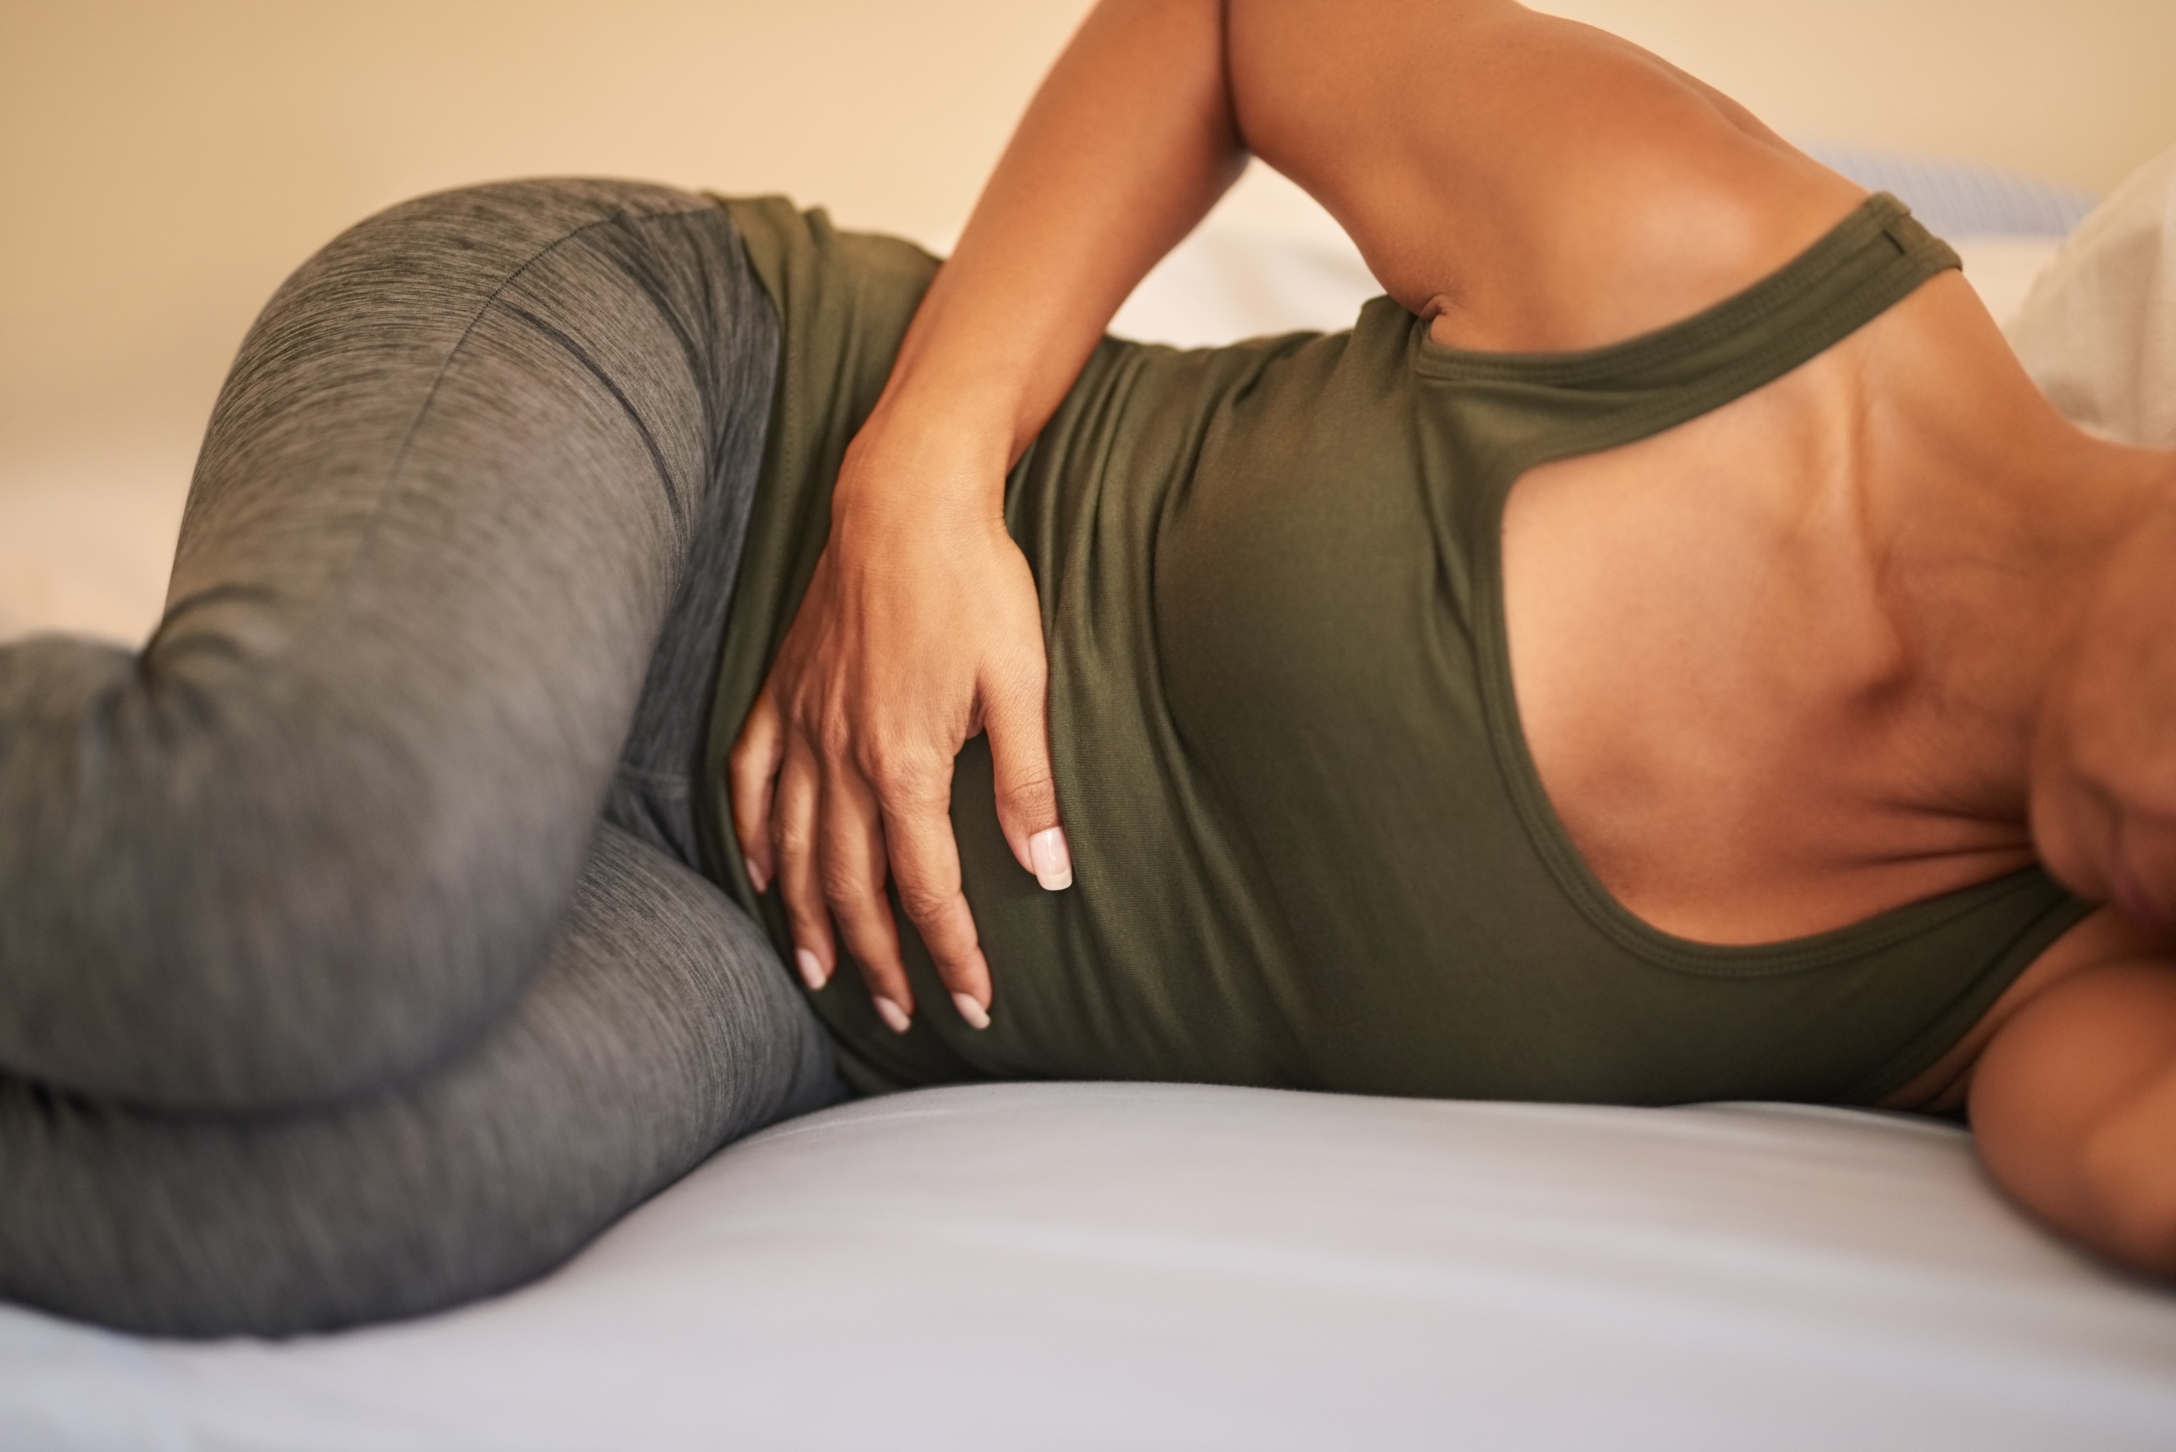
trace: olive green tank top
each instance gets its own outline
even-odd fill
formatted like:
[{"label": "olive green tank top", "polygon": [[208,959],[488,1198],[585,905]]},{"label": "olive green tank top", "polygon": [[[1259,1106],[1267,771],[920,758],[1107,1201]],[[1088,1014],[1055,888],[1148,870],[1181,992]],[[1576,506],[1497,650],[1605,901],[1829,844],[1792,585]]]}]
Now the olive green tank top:
[{"label": "olive green tank top", "polygon": [[[909,924],[899,918],[920,1011],[905,1037],[884,1029],[851,970],[811,997],[864,1089],[1019,1076],[1206,1081],[1404,1095],[1652,1103],[1749,1098],[1868,1103],[1931,1063],[2085,907],[2033,868],[1828,933],[1751,948],[1699,945],[1652,929],[1620,907],[1582,862],[1545,795],[1518,726],[1501,603],[1500,521],[1511,486],[1538,463],[1627,444],[1725,405],[1823,352],[1957,260],[1892,198],[1878,196],[1777,274],[1690,320],[1612,347],[1558,356],[1486,354],[1444,348],[1392,300],[1370,302],[1350,333],[1293,335],[1190,351],[1106,339],[1007,484],[1006,521],[1035,572],[1048,647],[1053,758],[1074,865],[1074,887],[1046,894],[1017,866],[997,827],[988,753],[978,738],[959,756],[952,811],[968,894],[994,978],[993,1025],[978,1033],[957,1018]],[[728,204],[784,323],[783,374],[714,703],[709,841],[717,874],[789,949],[777,902],[754,897],[727,831],[722,764],[824,543],[831,485],[847,441],[873,405],[934,260],[902,242],[848,234],[774,199]]]}]

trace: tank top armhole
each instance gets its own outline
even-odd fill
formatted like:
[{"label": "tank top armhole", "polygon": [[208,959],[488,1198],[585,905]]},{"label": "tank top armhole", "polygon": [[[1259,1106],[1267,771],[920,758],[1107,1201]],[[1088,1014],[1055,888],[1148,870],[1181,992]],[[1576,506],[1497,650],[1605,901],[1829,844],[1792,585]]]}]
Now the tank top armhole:
[{"label": "tank top armhole", "polygon": [[2073,896],[2040,872],[2050,902],[2022,930],[2008,948],[1975,977],[1962,993],[1884,1066],[1840,1097],[1843,1103],[1872,1108],[1928,1068],[1969,1033],[2008,988],[2064,934],[2095,910],[2096,905]]},{"label": "tank top armhole", "polygon": [[[1435,345],[1416,319],[1412,362],[1416,372],[1447,388],[1449,406],[1532,411],[1538,426],[1517,431],[1489,464],[1467,546],[1482,706],[1496,763],[1530,840],[1562,890],[1586,919],[1621,947],[1649,963],[1701,977],[1758,977],[1817,968],[1888,949],[1971,910],[2002,879],[1890,910],[1862,922],[1815,935],[1758,945],[1709,945],[1662,932],[1624,908],[1589,869],[1545,793],[1518,715],[1503,602],[1501,519],[1511,491],[1526,472],[1544,463],[1628,444],[1712,411],[1786,374],[1872,321],[1942,271],[1960,265],[1954,251],[1914,220],[1901,202],[1885,193],[1873,196],[1792,262],[1749,288],[1673,325],[1603,348],[1568,354],[1492,354]],[[1568,426],[1552,417],[1560,411],[1574,414]]]}]

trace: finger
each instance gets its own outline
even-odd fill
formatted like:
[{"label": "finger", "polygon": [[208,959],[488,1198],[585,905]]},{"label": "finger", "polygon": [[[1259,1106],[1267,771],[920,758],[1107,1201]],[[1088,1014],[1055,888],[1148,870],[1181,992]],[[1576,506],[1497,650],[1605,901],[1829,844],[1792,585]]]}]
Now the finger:
[{"label": "finger", "polygon": [[820,882],[816,850],[816,833],[820,788],[816,760],[799,737],[789,734],[772,804],[772,841],[778,869],[777,885],[787,911],[797,971],[812,990],[821,989],[835,971],[836,953]]},{"label": "finger", "polygon": [[1017,860],[1048,891],[1064,890],[1072,883],[1071,855],[1060,817],[1048,732],[1046,674],[1039,656],[1032,669],[1015,669],[1005,682],[984,688],[983,716],[992,758],[998,817]]},{"label": "finger", "polygon": [[821,801],[819,846],[824,897],[857,963],[880,1018],[896,1032],[906,1032],[915,1007],[889,905],[883,890],[886,872],[885,844],[874,797],[867,785],[850,766],[834,763],[825,780]]},{"label": "finger", "polygon": [[959,857],[949,815],[951,776],[948,762],[908,780],[890,783],[883,800],[885,839],[901,906],[921,937],[961,1017],[976,1029],[987,1028],[993,992],[989,970],[963,889]]},{"label": "finger", "polygon": [[728,763],[731,809],[735,832],[751,882],[759,894],[766,892],[775,872],[770,823],[774,786],[784,755],[783,723],[768,683],[759,694],[730,753]]}]

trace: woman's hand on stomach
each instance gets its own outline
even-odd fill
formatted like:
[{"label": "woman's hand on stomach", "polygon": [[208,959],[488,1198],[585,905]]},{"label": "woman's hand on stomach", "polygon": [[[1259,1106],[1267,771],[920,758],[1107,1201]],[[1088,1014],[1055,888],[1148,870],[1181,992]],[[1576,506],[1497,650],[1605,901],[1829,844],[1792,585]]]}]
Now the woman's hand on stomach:
[{"label": "woman's hand on stomach", "polygon": [[837,967],[834,921],[886,1023],[903,1032],[915,1008],[885,887],[888,876],[963,1018],[986,1027],[993,988],[963,885],[949,811],[954,758],[968,738],[987,731],[995,770],[999,819],[1017,858],[1049,889],[1070,884],[1069,859],[1058,815],[1046,725],[1046,662],[1035,580],[1005,527],[1000,503],[1010,435],[984,442],[972,431],[895,422],[899,410],[880,410],[848,450],[834,497],[831,534],[764,688],[730,756],[730,780],[735,832],[758,891],[776,883],[790,917],[798,970],[813,989],[823,986]]},{"label": "woman's hand on stomach", "polygon": [[789,910],[799,970],[813,985],[828,980],[836,962],[833,921],[861,968],[883,1018],[903,1032],[914,1007],[884,889],[887,872],[965,1020],[985,1024],[992,986],[966,899],[948,810],[954,758],[966,739],[988,732],[1001,825],[1016,857],[1047,889],[1068,886],[1071,872],[1052,779],[1046,720],[1046,663],[1034,577],[1003,522],[1003,476],[1049,419],[1132,287],[1205,213],[1245,164],[1226,91],[1222,0],[1104,0],[1086,20],[1038,93],[906,334],[878,407],[848,450],[834,494],[830,538],[768,680],[731,755],[734,829],[759,891],[775,880]]}]

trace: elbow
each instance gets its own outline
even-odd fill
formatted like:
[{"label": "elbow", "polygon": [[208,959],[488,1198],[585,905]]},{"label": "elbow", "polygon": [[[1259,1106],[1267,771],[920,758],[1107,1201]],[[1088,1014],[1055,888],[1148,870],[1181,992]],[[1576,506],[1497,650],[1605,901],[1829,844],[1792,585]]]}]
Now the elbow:
[{"label": "elbow", "polygon": [[[2094,1247],[2128,1267],[2164,1279],[2176,1280],[2176,1140],[2171,1140],[2165,1118],[2139,1105],[2099,1126],[2081,1145],[2078,1167],[2080,1199]],[[2175,1073],[2161,1087],[2176,1084]]]}]

